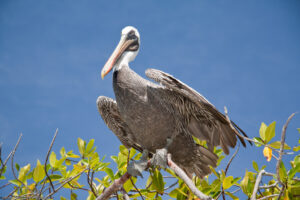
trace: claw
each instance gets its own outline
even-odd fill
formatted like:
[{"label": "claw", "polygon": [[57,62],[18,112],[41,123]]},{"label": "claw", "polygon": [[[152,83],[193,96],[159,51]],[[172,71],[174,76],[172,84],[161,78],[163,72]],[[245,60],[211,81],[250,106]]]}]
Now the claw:
[{"label": "claw", "polygon": [[142,172],[147,168],[147,164],[148,160],[147,160],[149,152],[146,150],[144,150],[142,156],[139,161],[134,161],[134,160],[129,163],[127,167],[127,172],[132,176],[141,176],[143,179]]},{"label": "claw", "polygon": [[167,168],[168,167],[167,164],[167,149],[165,148],[161,149],[157,149],[155,154],[154,155],[152,159],[151,164],[155,166],[159,166],[163,168]]}]

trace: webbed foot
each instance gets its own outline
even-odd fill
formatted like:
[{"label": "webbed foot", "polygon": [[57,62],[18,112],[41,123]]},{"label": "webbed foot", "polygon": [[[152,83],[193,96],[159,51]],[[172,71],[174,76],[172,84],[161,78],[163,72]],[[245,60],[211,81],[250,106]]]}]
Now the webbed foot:
[{"label": "webbed foot", "polygon": [[151,164],[155,166],[159,166],[163,168],[167,168],[168,167],[167,162],[167,149],[165,148],[161,149],[157,149],[155,154],[154,154],[152,159]]},{"label": "webbed foot", "polygon": [[148,160],[147,160],[149,152],[147,150],[143,150],[142,157],[141,156],[140,160],[136,161],[134,160],[129,163],[127,167],[127,172],[132,176],[139,176],[143,177],[142,174],[142,173],[147,167]]}]

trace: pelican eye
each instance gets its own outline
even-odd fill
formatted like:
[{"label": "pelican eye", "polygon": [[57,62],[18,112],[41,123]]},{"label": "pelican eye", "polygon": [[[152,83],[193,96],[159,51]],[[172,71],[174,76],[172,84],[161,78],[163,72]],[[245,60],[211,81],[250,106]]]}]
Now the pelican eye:
[{"label": "pelican eye", "polygon": [[127,34],[127,39],[131,39],[136,40],[137,38],[137,37],[134,31],[133,30],[131,31]]}]

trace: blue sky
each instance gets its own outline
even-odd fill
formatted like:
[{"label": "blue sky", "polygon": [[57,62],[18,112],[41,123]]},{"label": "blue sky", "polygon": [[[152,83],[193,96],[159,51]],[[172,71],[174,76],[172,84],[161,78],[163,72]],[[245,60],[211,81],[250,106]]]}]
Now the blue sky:
[{"label": "blue sky", "polygon": [[[157,68],[172,74],[198,91],[223,112],[223,105],[228,107],[231,118],[252,137],[257,136],[261,121],[268,123],[277,121],[277,140],[283,124],[291,112],[300,111],[300,87],[299,83],[300,67],[300,1],[294,1],[198,1],[194,0],[184,4],[180,1],[81,1],[29,1],[0,1],[0,140],[3,144],[4,154],[11,150],[21,132],[24,136],[14,159],[21,164],[35,163],[37,158],[43,161],[55,129],[59,127],[59,134],[54,146],[56,152],[62,145],[69,149],[76,149],[76,141],[78,137],[88,140],[94,138],[100,155],[116,155],[120,143],[104,124],[99,115],[96,106],[96,98],[101,95],[113,97],[111,74],[101,80],[100,71],[119,40],[121,28],[128,25],[136,26],[141,34],[141,50],[131,67],[144,77],[144,70],[150,67]],[[241,149],[229,172],[234,175],[243,175],[245,168],[252,169],[252,160],[258,160],[260,166],[266,163],[260,149],[251,147],[246,149]],[[300,124],[300,116],[296,115],[288,128],[287,141],[290,145],[296,145],[298,136],[296,129]],[[275,163],[273,159],[268,165],[270,170]]]}]

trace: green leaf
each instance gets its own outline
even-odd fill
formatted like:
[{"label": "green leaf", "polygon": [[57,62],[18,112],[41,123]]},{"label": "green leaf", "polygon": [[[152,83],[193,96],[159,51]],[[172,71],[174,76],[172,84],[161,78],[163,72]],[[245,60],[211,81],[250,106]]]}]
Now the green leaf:
[{"label": "green leaf", "polygon": [[18,180],[14,179],[15,180],[9,180],[9,182],[15,185],[20,186],[21,186],[21,184]]},{"label": "green leaf", "polygon": [[[274,148],[276,149],[280,149],[281,145],[281,142],[280,141],[276,141],[270,144],[269,145]],[[286,150],[290,150],[292,148],[285,143],[284,145],[284,149]]]},{"label": "green leaf", "polygon": [[60,200],[67,200],[65,197],[61,196],[60,195]]},{"label": "green leaf", "polygon": [[86,150],[86,151],[88,154],[91,150],[94,144],[94,139],[91,139],[87,145]]},{"label": "green leaf", "polygon": [[[255,146],[259,147],[262,146],[262,144],[264,144],[264,141],[260,137],[255,137],[253,139],[255,141],[255,143],[254,142]],[[261,143],[263,143],[261,144]]]},{"label": "green leaf", "polygon": [[275,135],[275,133],[276,121],[273,122],[269,125],[265,131],[265,140],[264,140],[267,144]]},{"label": "green leaf", "polygon": [[263,122],[262,121],[259,132],[260,136],[260,137],[264,142],[266,138],[265,134],[267,127],[267,125]]},{"label": "green leaf", "polygon": [[51,167],[56,168],[56,161],[57,161],[55,152],[51,152],[49,159],[49,160]]},{"label": "green leaf", "polygon": [[1,177],[0,175],[0,180],[2,180],[6,179],[6,177],[2,175]]},{"label": "green leaf", "polygon": [[300,146],[295,146],[297,147],[293,147],[293,151],[297,152],[298,151],[300,150]]},{"label": "green leaf", "polygon": [[37,164],[36,167],[33,172],[33,180],[37,183],[44,179],[45,175],[45,172],[43,164],[42,166],[39,160],[37,160]]},{"label": "green leaf", "polygon": [[228,176],[230,177],[225,177],[223,180],[223,187],[225,190],[231,187],[232,186],[233,176]]},{"label": "green leaf", "polygon": [[300,172],[300,163],[297,163],[296,166],[291,169],[288,174],[288,178],[291,179],[293,178],[295,174]]},{"label": "green leaf", "polygon": [[237,177],[233,179],[232,184],[236,184],[241,178],[242,177]]},{"label": "green leaf", "polygon": [[130,150],[130,159],[136,154],[136,150],[132,148]]},{"label": "green leaf", "polygon": [[63,177],[60,175],[56,174],[53,174],[49,175],[49,176],[52,182],[55,181],[59,180]]},{"label": "green leaf", "polygon": [[254,170],[258,172],[259,170],[258,164],[253,160],[252,164],[254,169]]},{"label": "green leaf", "polygon": [[2,174],[5,174],[7,167],[7,165],[3,167],[5,168],[2,169]]},{"label": "green leaf", "polygon": [[249,174],[247,170],[246,169],[245,175],[243,179],[240,184],[243,192],[246,194],[248,193],[247,190],[247,188],[249,180]]},{"label": "green leaf", "polygon": [[177,188],[176,188],[170,192],[169,193],[168,195],[173,198],[177,198],[178,192]]},{"label": "green leaf", "polygon": [[29,171],[30,171],[31,165],[29,164],[27,165],[20,169],[20,170],[18,178],[21,182],[25,182],[27,178],[27,176],[26,176]]},{"label": "green leaf", "polygon": [[[128,179],[123,185],[124,188],[127,193],[134,187],[130,179]],[[136,177],[133,177],[131,178],[134,183],[136,183],[137,179]]]},{"label": "green leaf", "polygon": [[238,200],[240,199],[229,192],[226,191],[225,194],[229,196],[234,200]]},{"label": "green leaf", "polygon": [[77,143],[80,154],[83,156],[85,152],[85,144],[84,140],[83,140],[80,138],[78,138]]},{"label": "green leaf", "polygon": [[76,195],[73,191],[71,194],[71,200],[77,200],[77,193]]},{"label": "green leaf", "polygon": [[55,164],[57,168],[60,168],[64,166],[62,165],[63,163],[66,159],[66,157],[62,157],[60,160],[56,161],[56,164]]},{"label": "green leaf", "polygon": [[163,194],[164,190],[164,183],[162,175],[158,169],[155,169],[155,170],[152,177],[153,182],[152,183],[154,187],[154,188],[158,193]]},{"label": "green leaf", "polygon": [[71,151],[67,153],[67,157],[74,158],[80,158],[80,156],[73,153],[71,152],[73,151]]},{"label": "green leaf", "polygon": [[300,134],[300,128],[297,128],[297,129]]},{"label": "green leaf", "polygon": [[111,171],[113,170],[107,167],[104,171],[106,172],[112,181],[115,180],[113,171]]},{"label": "green leaf", "polygon": [[217,172],[216,171],[213,167],[210,167],[211,170],[216,177],[220,179],[220,174]]},{"label": "green leaf", "polygon": [[62,157],[64,157],[66,153],[65,148],[63,146],[60,151],[61,158]]},{"label": "green leaf", "polygon": [[280,164],[279,171],[280,180],[284,182],[284,180],[287,176],[286,168],[285,167],[283,162],[281,160]]},{"label": "green leaf", "polygon": [[[18,172],[20,169],[20,167],[18,163],[16,163],[15,166]],[[3,173],[5,173],[4,171]]]},{"label": "green leaf", "polygon": [[71,165],[71,161],[68,159],[66,159],[65,162],[66,165]]}]

